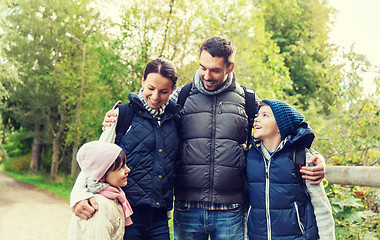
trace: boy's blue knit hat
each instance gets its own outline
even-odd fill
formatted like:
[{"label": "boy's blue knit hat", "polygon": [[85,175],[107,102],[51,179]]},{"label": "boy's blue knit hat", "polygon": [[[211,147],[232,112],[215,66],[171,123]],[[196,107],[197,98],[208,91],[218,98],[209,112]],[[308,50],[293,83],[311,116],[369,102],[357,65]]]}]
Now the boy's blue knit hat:
[{"label": "boy's blue knit hat", "polygon": [[298,128],[305,118],[304,115],[297,111],[295,108],[288,104],[282,101],[278,100],[273,100],[265,99],[261,101],[269,105],[273,113],[276,120],[277,125],[279,129],[281,137],[282,140],[286,138],[287,136],[293,134],[297,128]]}]

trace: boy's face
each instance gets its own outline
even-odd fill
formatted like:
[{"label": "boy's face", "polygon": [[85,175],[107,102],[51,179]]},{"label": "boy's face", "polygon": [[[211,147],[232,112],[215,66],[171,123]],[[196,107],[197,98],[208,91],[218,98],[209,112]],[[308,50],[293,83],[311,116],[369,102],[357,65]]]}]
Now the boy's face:
[{"label": "boy's face", "polygon": [[106,174],[105,182],[106,182],[115,187],[123,187],[127,185],[127,177],[130,170],[125,164],[122,168],[111,171]]},{"label": "boy's face", "polygon": [[275,118],[271,109],[269,105],[264,105],[260,107],[257,117],[255,118],[254,125],[254,138],[257,138],[263,140],[276,140],[281,139],[281,137]]},{"label": "boy's face", "polygon": [[204,86],[207,91],[214,91],[220,88],[221,86],[227,78],[228,74],[231,73],[234,68],[234,63],[230,63],[229,67],[226,64],[223,57],[214,57],[204,49],[200,55],[199,70],[199,75]]}]

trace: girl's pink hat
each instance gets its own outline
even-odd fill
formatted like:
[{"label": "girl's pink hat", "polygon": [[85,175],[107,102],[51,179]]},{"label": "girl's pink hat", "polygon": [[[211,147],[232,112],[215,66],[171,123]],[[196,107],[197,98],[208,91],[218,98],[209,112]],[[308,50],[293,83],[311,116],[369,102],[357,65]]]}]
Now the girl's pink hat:
[{"label": "girl's pink hat", "polygon": [[103,177],[109,168],[114,162],[122,150],[118,145],[112,143],[96,141],[92,141],[84,144],[77,153],[77,161],[81,169],[89,180],[93,180],[98,181]]}]

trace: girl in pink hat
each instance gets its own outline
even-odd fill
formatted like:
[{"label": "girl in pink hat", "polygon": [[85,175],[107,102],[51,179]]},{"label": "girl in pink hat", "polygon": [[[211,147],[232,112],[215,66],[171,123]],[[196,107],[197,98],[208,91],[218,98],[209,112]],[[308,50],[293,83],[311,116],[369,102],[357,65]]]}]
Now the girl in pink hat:
[{"label": "girl in pink hat", "polygon": [[131,218],[132,210],[123,190],[120,188],[127,185],[127,177],[130,170],[126,164],[127,159],[123,150],[115,144],[97,141],[93,141],[85,144],[80,148],[77,154],[77,160],[80,167],[87,180],[87,187],[88,191],[94,194],[94,199],[97,201],[99,208],[90,220],[83,220],[73,214],[69,228],[68,239],[73,240],[79,239],[108,240],[114,239],[117,240],[123,239],[125,227],[132,224]]}]

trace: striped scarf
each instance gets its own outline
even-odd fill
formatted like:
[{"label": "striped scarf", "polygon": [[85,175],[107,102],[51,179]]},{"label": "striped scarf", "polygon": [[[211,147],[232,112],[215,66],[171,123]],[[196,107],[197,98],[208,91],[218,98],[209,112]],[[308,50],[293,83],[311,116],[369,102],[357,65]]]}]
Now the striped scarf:
[{"label": "striped scarf", "polygon": [[209,91],[205,89],[198,72],[197,70],[194,76],[194,82],[196,87],[202,94],[207,95],[215,95],[220,93],[226,90],[231,84],[235,76],[235,74],[236,73],[232,72],[229,74],[228,74],[227,78],[219,88],[213,91]]},{"label": "striped scarf", "polygon": [[159,125],[161,124],[160,119],[161,121],[161,117],[164,113],[166,107],[169,103],[169,100],[158,108],[156,109],[152,109],[146,102],[146,101],[143,96],[143,90],[142,88],[139,92],[138,96],[140,100],[143,104],[144,108],[150,113],[150,115],[156,119],[157,119]]}]

